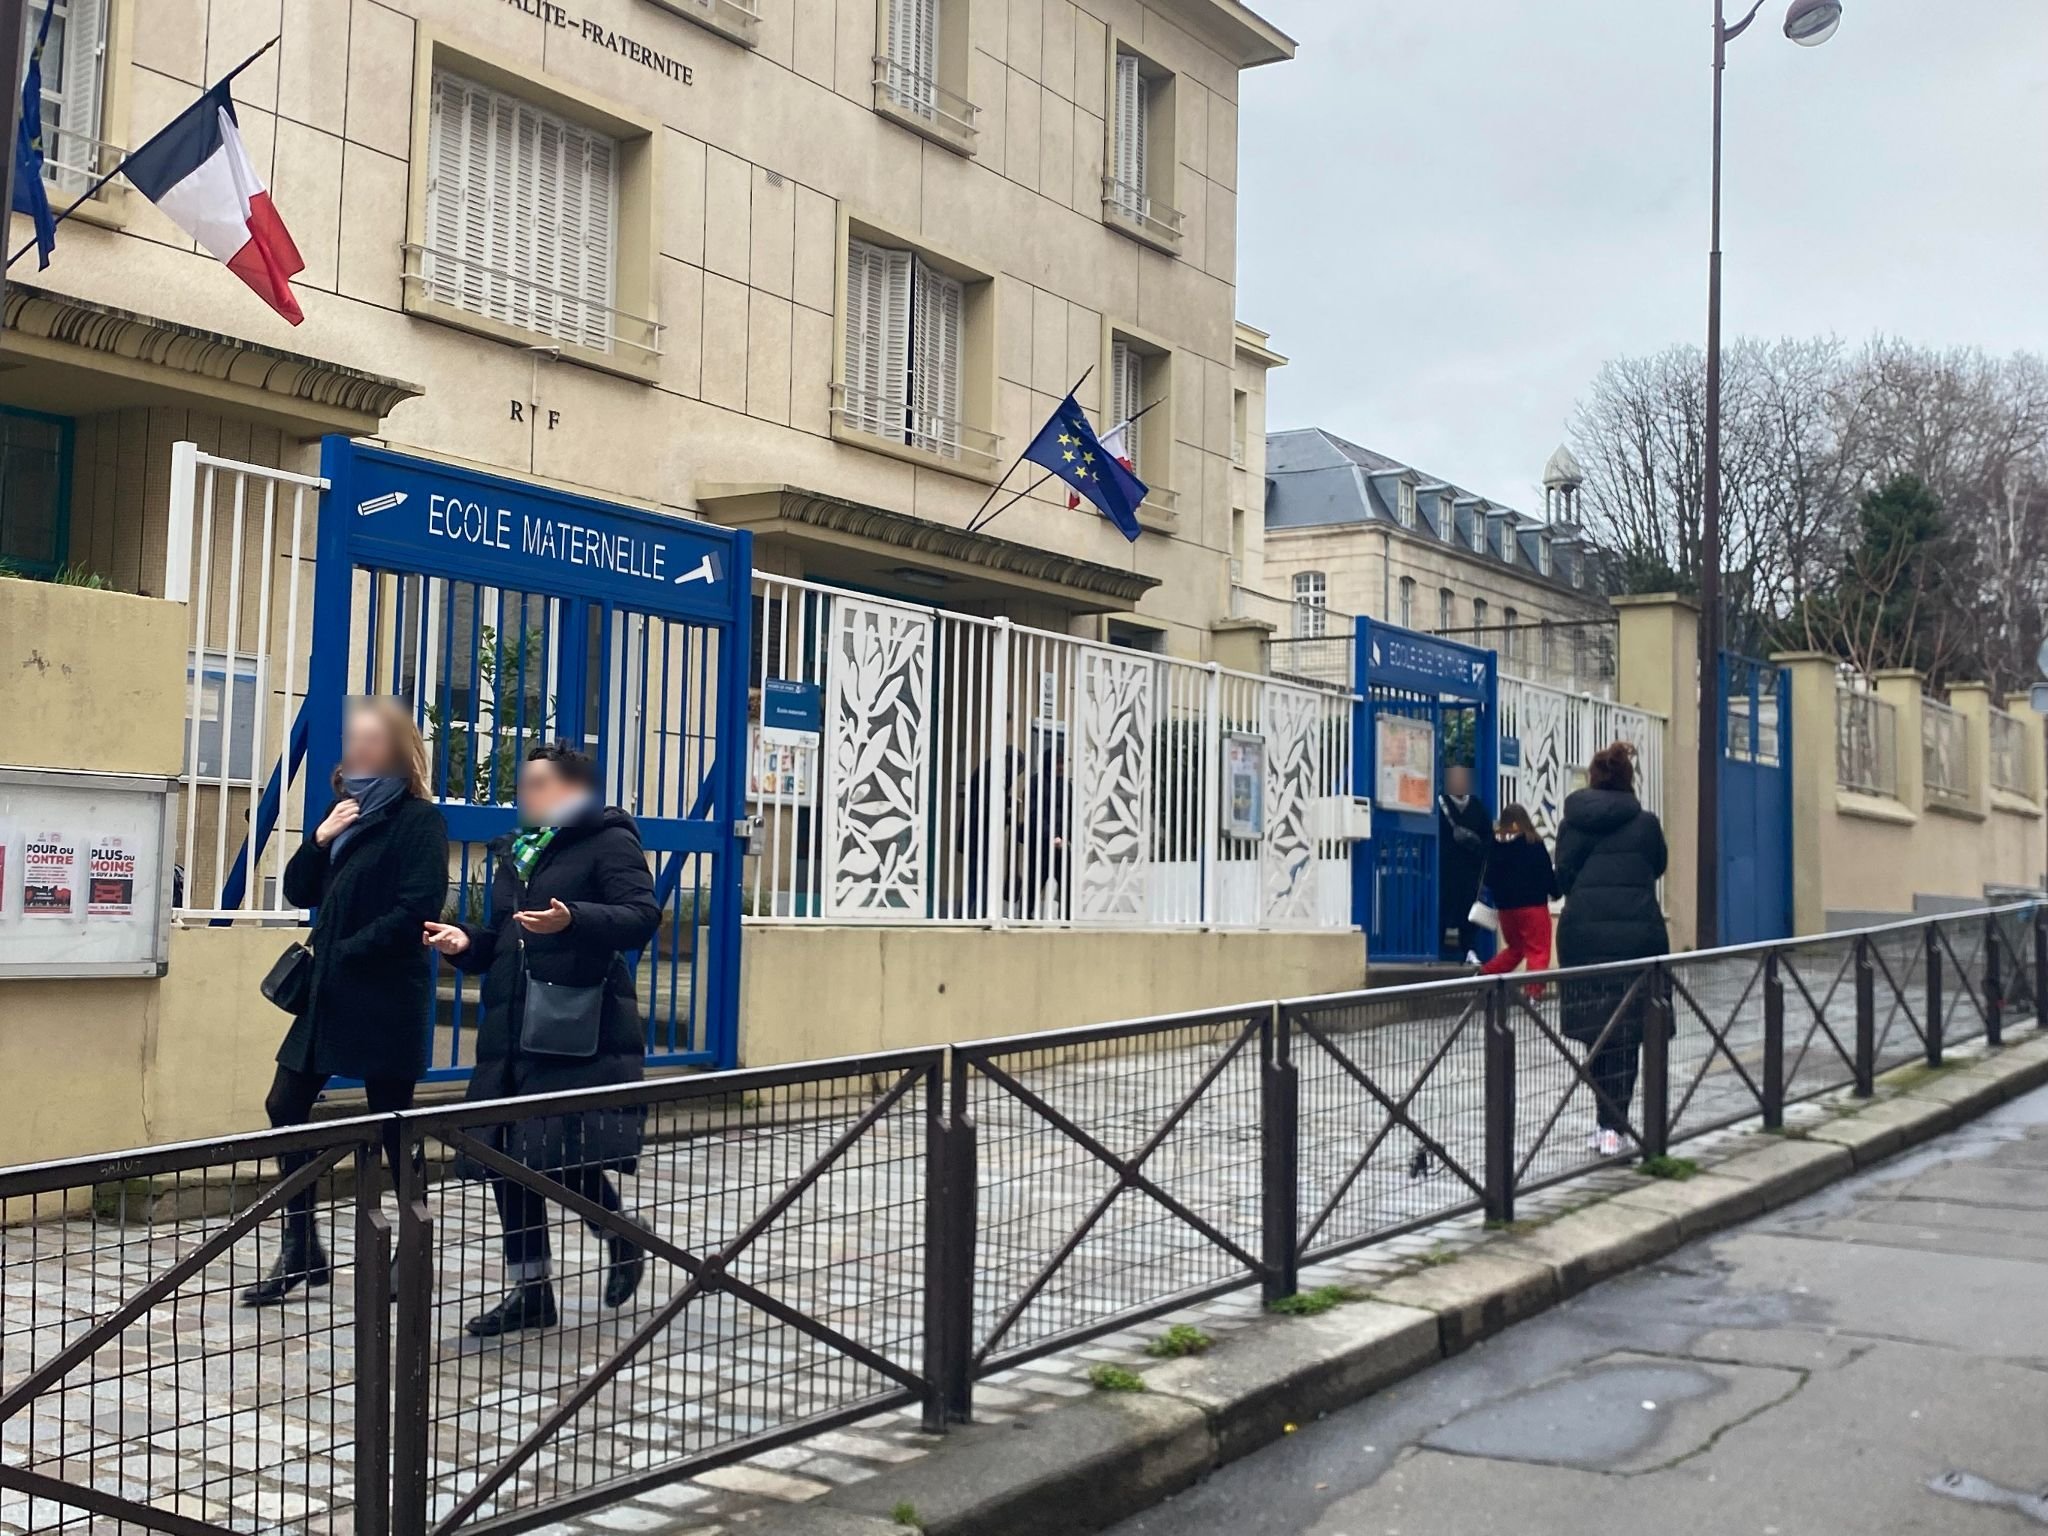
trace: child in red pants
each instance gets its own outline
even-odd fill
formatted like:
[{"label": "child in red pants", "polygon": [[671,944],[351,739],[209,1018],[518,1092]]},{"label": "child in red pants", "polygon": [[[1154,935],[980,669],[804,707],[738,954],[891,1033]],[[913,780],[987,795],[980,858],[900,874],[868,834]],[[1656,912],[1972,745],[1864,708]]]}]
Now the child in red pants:
[{"label": "child in red pants", "polygon": [[1498,913],[1501,945],[1497,953],[1481,967],[1482,974],[1503,974],[1526,962],[1529,971],[1536,972],[1550,968],[1553,929],[1548,902],[1561,895],[1550,856],[1524,807],[1511,803],[1502,808],[1483,878]]}]

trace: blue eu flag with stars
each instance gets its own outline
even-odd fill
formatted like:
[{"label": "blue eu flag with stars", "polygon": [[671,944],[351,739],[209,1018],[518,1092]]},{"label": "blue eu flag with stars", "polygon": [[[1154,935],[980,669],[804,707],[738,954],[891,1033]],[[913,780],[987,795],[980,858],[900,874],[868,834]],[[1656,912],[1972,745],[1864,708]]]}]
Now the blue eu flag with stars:
[{"label": "blue eu flag with stars", "polygon": [[16,124],[15,163],[12,210],[27,216],[33,224],[40,268],[48,268],[55,241],[55,223],[43,178],[44,162],[42,111],[42,58],[56,6],[47,4],[22,84],[20,113]]},{"label": "blue eu flag with stars", "polygon": [[1133,543],[1139,538],[1141,530],[1136,511],[1148,495],[1147,485],[1105,448],[1072,395],[1067,396],[1023,456],[1026,461],[1045,468],[1094,505]]}]

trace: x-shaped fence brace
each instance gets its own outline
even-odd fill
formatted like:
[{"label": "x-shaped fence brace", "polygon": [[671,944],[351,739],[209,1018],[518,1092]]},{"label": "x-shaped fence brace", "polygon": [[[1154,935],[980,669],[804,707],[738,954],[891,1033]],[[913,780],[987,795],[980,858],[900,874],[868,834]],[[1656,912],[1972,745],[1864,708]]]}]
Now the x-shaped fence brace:
[{"label": "x-shaped fence brace", "polygon": [[[0,1397],[0,1424],[13,1418],[209,1264],[367,1143],[351,1142],[312,1156],[278,1181],[241,1212]],[[91,1487],[0,1464],[0,1486],[106,1517],[181,1536],[217,1536],[228,1529]]]},{"label": "x-shaped fence brace", "polygon": [[1259,1278],[1267,1274],[1264,1263],[1141,1171],[1146,1163],[1264,1026],[1261,1017],[1249,1018],[1224,1052],[1139,1149],[1128,1158],[1122,1157],[985,1055],[970,1048],[958,1048],[973,1070],[1025,1106],[1115,1173],[1118,1178],[994,1326],[973,1357],[972,1369],[981,1370],[995,1349],[1125,1191],[1136,1188]]},{"label": "x-shaped fence brace", "polygon": [[1789,978],[1805,1002],[1811,1015],[1811,1021],[1793,1058],[1787,1064],[1782,1077],[1787,1085],[1796,1081],[1818,1035],[1824,1035],[1843,1062],[1853,1072],[1856,1068],[1856,1054],[1853,1046],[1845,1046],[1828,1020],[1828,1012],[1841,985],[1857,964],[1857,951],[1853,946],[1846,954],[1821,999],[1817,1002],[1807,981],[1793,964],[1793,955],[1789,952],[1777,957],[1778,971],[1781,977]]},{"label": "x-shaped fence brace", "polygon": [[1329,1055],[1346,1075],[1362,1087],[1387,1112],[1384,1122],[1299,1238],[1298,1249],[1306,1251],[1361,1177],[1383,1144],[1398,1129],[1404,1129],[1482,1200],[1486,1197],[1483,1183],[1412,1117],[1409,1108],[1475,1018],[1484,1016],[1485,992],[1475,992],[1455,1019],[1440,1046],[1398,1100],[1393,1099],[1362,1068],[1304,1013],[1294,1013],[1291,1023]]},{"label": "x-shaped fence brace", "polygon": [[615,1212],[458,1129],[448,1128],[427,1132],[501,1176],[517,1182],[687,1272],[690,1281],[629,1338],[621,1348],[590,1374],[434,1527],[434,1536],[445,1536],[467,1522],[498,1488],[571,1422],[604,1386],[672,1325],[701,1294],[720,1290],[842,1353],[862,1365],[921,1394],[926,1388],[919,1375],[729,1273],[730,1266],[912,1089],[927,1078],[928,1068],[913,1067],[885,1092],[739,1234],[709,1258],[694,1254],[623,1213]]},{"label": "x-shaped fence brace", "polygon": [[[1971,972],[1973,968],[1962,961],[1949,935],[1937,921],[1928,930],[1949,960],[1956,978],[1960,982],[1964,994],[1977,1012],[1980,1022],[1989,1023],[1989,1010],[1985,997],[1978,986],[1973,983]],[[1942,1021],[1944,1026],[1955,1010],[1956,1000],[1950,998]]]},{"label": "x-shaped fence brace", "polygon": [[1718,1028],[1674,967],[1667,967],[1665,972],[1672,996],[1682,1000],[1712,1041],[1681,1100],[1671,1108],[1666,1125],[1666,1133],[1677,1127],[1712,1067],[1717,1055],[1724,1058],[1740,1078],[1760,1111],[1766,1106],[1766,1095],[1730,1044],[1729,1038],[1740,1019],[1743,1007],[1767,971],[1767,957],[1760,956],[1736,1002],[1729,1008],[1727,1023]]},{"label": "x-shaped fence brace", "polygon": [[[1889,1043],[1898,1015],[1903,1014],[1912,1028],[1916,1037],[1924,1047],[1928,1040],[1928,1026],[1913,1005],[1908,987],[1901,984],[1893,972],[1883,950],[1873,943],[1866,943],[1865,950],[1874,963],[1874,970],[1883,976],[1893,995],[1893,1007],[1887,1014],[1883,1029],[1876,1042],[1876,1054],[1882,1056],[1885,1046]],[[1915,972],[1910,963],[1906,975],[1909,983]],[[1919,956],[1924,957],[1924,945]]]},{"label": "x-shaped fence brace", "polygon": [[[1574,1079],[1560,1099],[1514,1172],[1513,1183],[1519,1187],[1558,1121],[1566,1111],[1579,1084],[1584,1084],[1619,1121],[1623,1130],[1640,1148],[1647,1143],[1623,1105],[1617,1105],[1611,1093],[1595,1079],[1589,1067],[1648,987],[1653,971],[1646,969],[1638,973],[1592,1043],[1585,1050],[1584,1060],[1556,1033],[1519,987],[1506,993],[1512,1006],[1533,1021],[1542,1035],[1570,1069]],[[1650,1028],[1663,1028],[1662,1019],[1652,1021]]]},{"label": "x-shaped fence brace", "polygon": [[2039,987],[2031,941],[2024,954],[2015,942],[2005,923],[1995,916],[1987,920],[1996,943],[2009,962],[2009,967],[2001,971],[2002,987],[2006,1004],[2024,1004],[2038,1014],[2040,1006]]}]

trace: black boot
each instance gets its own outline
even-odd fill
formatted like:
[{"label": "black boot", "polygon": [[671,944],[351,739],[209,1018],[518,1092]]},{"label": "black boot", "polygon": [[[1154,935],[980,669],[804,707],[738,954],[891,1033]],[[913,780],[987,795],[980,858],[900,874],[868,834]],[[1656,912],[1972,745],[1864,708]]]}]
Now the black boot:
[{"label": "black boot", "polygon": [[551,1281],[542,1279],[522,1283],[509,1292],[496,1307],[469,1320],[465,1327],[471,1335],[482,1338],[493,1337],[532,1327],[552,1327],[559,1321]]},{"label": "black boot", "polygon": [[624,1237],[612,1236],[607,1239],[609,1259],[604,1292],[604,1305],[615,1309],[624,1306],[636,1292],[643,1276],[645,1265],[644,1250]]},{"label": "black boot", "polygon": [[291,1292],[302,1284],[310,1288],[324,1287],[332,1282],[331,1266],[309,1217],[288,1217],[279,1254],[268,1276],[245,1290],[241,1298],[244,1306],[263,1307],[281,1304]]}]

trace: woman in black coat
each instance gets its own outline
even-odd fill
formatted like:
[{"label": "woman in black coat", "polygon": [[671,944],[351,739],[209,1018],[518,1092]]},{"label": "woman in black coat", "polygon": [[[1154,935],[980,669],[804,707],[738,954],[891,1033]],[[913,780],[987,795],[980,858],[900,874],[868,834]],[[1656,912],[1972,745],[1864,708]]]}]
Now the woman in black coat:
[{"label": "woman in black coat", "polygon": [[[1594,756],[1587,786],[1567,797],[1557,843],[1556,874],[1567,903],[1557,933],[1560,962],[1566,968],[1657,957],[1669,952],[1669,936],[1655,886],[1667,867],[1667,849],[1660,822],[1636,799],[1634,749],[1619,741]],[[1589,1142],[1604,1155],[1620,1154],[1639,1066],[1648,998],[1631,973],[1573,982],[1566,996],[1565,1033],[1592,1049],[1587,1072],[1601,1090],[1597,1101],[1598,1128]]]},{"label": "woman in black coat", "polygon": [[[517,783],[522,831],[499,843],[487,924],[424,924],[424,941],[463,971],[484,975],[476,1061],[467,1096],[472,1102],[636,1082],[643,1076],[644,1030],[627,955],[648,945],[661,917],[636,825],[626,812],[602,805],[593,759],[564,743],[533,750]],[[583,1111],[510,1121],[479,1135],[498,1150],[613,1212],[623,1208],[608,1171],[633,1172],[640,1147],[644,1115],[636,1109]],[[538,1191],[467,1165],[465,1175],[491,1179],[503,1225],[509,1292],[496,1307],[468,1321],[471,1334],[489,1336],[557,1322],[545,1204]],[[641,1248],[621,1236],[608,1235],[605,1303],[622,1307],[637,1288],[645,1262]],[[551,984],[536,995],[532,982]]]},{"label": "woman in black coat", "polygon": [[[313,956],[307,1003],[294,1019],[280,1048],[266,1110],[272,1126],[304,1124],[331,1076],[353,1077],[365,1083],[369,1111],[381,1114],[408,1109],[425,1066],[432,997],[432,965],[417,943],[419,924],[442,910],[449,878],[444,819],[428,795],[426,753],[419,731],[403,704],[388,697],[357,703],[347,718],[333,807],[288,861],[282,891],[291,905],[317,910],[309,941]],[[322,1286],[332,1277],[315,1228],[310,1190],[293,1199],[284,1215],[284,1243],[270,1275],[243,1293],[247,1306],[276,1305],[299,1285]],[[395,1128],[385,1152],[396,1178]],[[305,1159],[284,1159],[287,1174]]]}]

